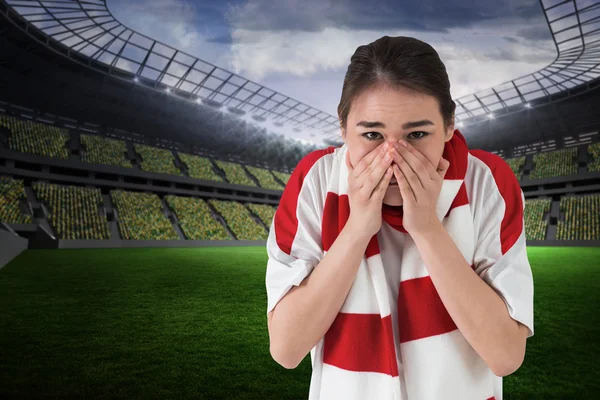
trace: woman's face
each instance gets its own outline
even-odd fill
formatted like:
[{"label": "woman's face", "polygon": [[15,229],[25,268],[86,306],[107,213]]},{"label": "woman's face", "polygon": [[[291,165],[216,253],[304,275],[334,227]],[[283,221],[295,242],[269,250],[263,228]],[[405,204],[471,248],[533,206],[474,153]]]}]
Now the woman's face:
[{"label": "woman's face", "polygon": [[[367,89],[353,101],[348,117],[346,129],[342,131],[342,136],[348,147],[351,163],[354,167],[368,153],[386,141],[393,144],[402,139],[418,150],[436,167],[443,153],[445,142],[449,141],[452,137],[454,129],[453,125],[445,129],[437,98],[404,88],[394,88],[378,86]],[[383,202],[389,205],[402,205],[402,199],[398,185],[390,185],[384,197]],[[391,181],[396,181],[394,176]]]}]

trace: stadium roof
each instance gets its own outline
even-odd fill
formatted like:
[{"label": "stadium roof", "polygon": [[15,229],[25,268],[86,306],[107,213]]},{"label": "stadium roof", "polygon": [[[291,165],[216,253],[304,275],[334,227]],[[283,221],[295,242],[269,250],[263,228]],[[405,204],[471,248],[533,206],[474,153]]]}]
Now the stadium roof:
[{"label": "stadium roof", "polygon": [[[105,66],[103,72],[121,79],[132,79],[158,90],[168,90],[177,95],[217,107],[221,105],[253,115],[258,120],[273,120],[277,126],[288,125],[321,132],[324,138],[337,142],[339,129],[338,118],[188,54],[132,30],[120,23],[109,10],[105,0],[56,0],[52,1],[22,0],[0,0],[8,5],[31,24],[47,35],[47,45],[53,39],[70,49],[69,56],[74,58],[75,52],[86,57],[91,68],[100,64]],[[539,0],[557,49],[556,59],[543,69],[479,92],[458,98],[456,116],[458,127],[480,122],[489,118],[512,114],[553,102],[553,94],[562,93],[589,83],[600,76],[600,0]]]}]

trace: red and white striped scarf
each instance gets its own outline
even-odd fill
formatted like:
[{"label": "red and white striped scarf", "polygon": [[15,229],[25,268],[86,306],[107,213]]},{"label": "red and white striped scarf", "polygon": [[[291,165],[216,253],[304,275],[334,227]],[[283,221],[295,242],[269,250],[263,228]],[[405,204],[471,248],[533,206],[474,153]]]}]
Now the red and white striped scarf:
[{"label": "red and white striped scarf", "polygon": [[[313,370],[309,399],[329,400],[334,399],[413,400],[488,400],[494,397],[494,375],[457,328],[438,295],[414,242],[407,233],[402,256],[399,298],[391,300],[377,237],[372,236],[350,291],[338,315],[322,340],[311,351]],[[467,261],[473,266],[475,240],[473,222],[464,181],[468,159],[468,147],[462,134],[457,130],[451,140],[445,144],[443,157],[450,162],[436,206],[437,215]],[[334,150],[334,161],[329,179],[322,220],[322,245],[325,253],[329,250],[347,221],[350,212],[347,191],[348,170],[345,161],[347,145]],[[394,228],[406,234],[402,226],[402,213],[383,207],[383,219]],[[390,301],[397,301],[400,349],[396,349],[392,324]]]}]

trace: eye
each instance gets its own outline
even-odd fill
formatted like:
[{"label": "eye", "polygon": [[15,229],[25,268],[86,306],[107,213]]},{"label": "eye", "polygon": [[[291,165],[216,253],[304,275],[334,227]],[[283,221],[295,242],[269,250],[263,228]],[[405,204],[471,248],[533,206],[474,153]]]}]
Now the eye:
[{"label": "eye", "polygon": [[361,135],[366,138],[368,139],[366,140],[374,141],[372,140],[377,140],[377,137],[370,137],[366,135],[372,134],[382,136],[377,132],[368,132]]},{"label": "eye", "polygon": [[428,135],[428,132],[420,131],[416,131],[418,132],[411,132],[409,135],[409,136],[415,134],[422,134],[421,136],[417,137],[413,137],[413,139],[421,139]]}]

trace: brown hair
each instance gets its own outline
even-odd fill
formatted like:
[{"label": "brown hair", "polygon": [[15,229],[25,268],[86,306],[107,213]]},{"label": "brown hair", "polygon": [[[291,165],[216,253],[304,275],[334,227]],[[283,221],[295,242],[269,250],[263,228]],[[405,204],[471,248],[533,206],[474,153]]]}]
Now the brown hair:
[{"label": "brown hair", "polygon": [[360,45],[352,56],[345,77],[340,102],[338,106],[338,115],[341,127],[345,130],[352,101],[365,90],[376,85],[387,85],[391,87],[405,87],[435,97],[440,105],[440,110],[446,128],[452,124],[456,106],[450,95],[450,84],[445,66],[432,46],[415,38],[402,36],[394,37],[385,36],[367,45]]}]

